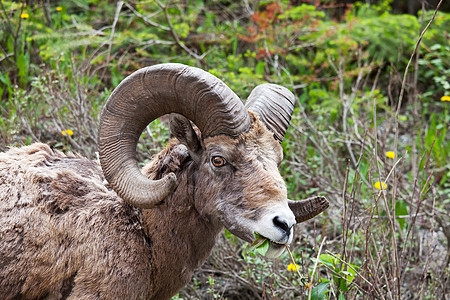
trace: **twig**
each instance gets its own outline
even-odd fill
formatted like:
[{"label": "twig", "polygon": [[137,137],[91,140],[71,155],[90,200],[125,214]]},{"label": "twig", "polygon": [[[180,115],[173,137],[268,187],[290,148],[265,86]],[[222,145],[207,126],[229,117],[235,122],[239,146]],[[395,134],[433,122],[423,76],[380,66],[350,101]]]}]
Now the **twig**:
[{"label": "twig", "polygon": [[[423,269],[421,281],[422,283],[419,291],[417,295],[418,300],[419,299],[422,299],[421,295],[423,291],[424,287],[427,282],[426,277],[429,265],[430,255],[429,255],[426,260],[424,269]],[[430,254],[435,251],[436,246],[435,244],[430,252]]]},{"label": "twig", "polygon": [[[433,172],[431,172],[428,177],[423,187],[420,191],[417,197],[418,197],[416,211],[414,216],[411,221],[405,240],[405,244],[402,251],[400,259],[403,260],[404,258],[406,243],[408,239],[412,229],[413,228],[420,210],[420,206],[423,200],[422,199],[422,195],[424,192],[426,187],[427,187],[430,180],[433,174]],[[436,131],[436,135],[430,148],[426,162],[424,167],[425,169],[428,165],[432,150],[437,137],[437,133]],[[406,269],[406,266],[403,268]]]},{"label": "twig", "polygon": [[[12,26],[10,19],[7,14],[6,10],[3,4],[3,1],[0,1],[0,6],[1,4],[3,14],[4,14],[9,33],[13,41],[13,51],[14,63],[18,64],[17,63],[18,57],[18,45],[17,45],[19,33],[21,28],[22,22],[22,18],[19,18],[17,28],[18,29],[14,32],[13,24]],[[25,5],[27,4],[23,3],[21,6],[20,16],[23,13]],[[9,58],[9,57],[4,51],[2,47],[2,52],[4,52],[5,58]]]},{"label": "twig", "polygon": [[315,262],[311,276],[309,284],[308,299],[309,300],[311,300],[312,290],[312,284],[314,277],[315,271],[316,271],[319,259],[322,249],[323,246],[327,238],[325,235],[324,237],[319,248],[319,250]]},{"label": "twig", "polygon": [[[370,64],[366,62],[363,67],[361,60],[362,56],[361,53],[361,47],[358,51],[358,75],[355,83],[352,87],[352,92],[350,96],[345,95],[344,90],[345,86],[344,81],[344,74],[343,59],[340,57],[338,66],[335,65],[332,59],[328,56],[328,61],[336,73],[339,80],[339,95],[343,105],[343,110],[342,125],[345,138],[344,142],[350,156],[353,165],[356,170],[358,166],[355,155],[351,146],[353,140],[350,136],[350,133],[347,127],[347,118],[348,112],[350,112],[353,120],[354,126],[354,134],[358,140],[362,139],[359,133],[358,124],[353,111],[352,105],[356,97],[357,91],[361,85],[361,82],[363,78],[364,72],[367,68],[371,69],[373,64],[373,60]],[[364,175],[358,172],[359,175],[366,185],[370,186]],[[380,72],[378,72],[371,92],[369,98],[373,94],[374,88],[378,78]]]},{"label": "twig", "polygon": [[254,294],[253,296],[258,297],[260,299],[259,295],[262,291],[262,289],[260,289],[251,282],[247,280],[238,274],[237,274],[233,271],[228,272],[216,269],[201,269],[201,271],[214,274],[214,273],[223,274],[229,276],[242,283],[251,290]]},{"label": "twig", "polygon": [[[385,210],[388,216],[389,223],[391,231],[392,244],[393,252],[393,261],[395,266],[398,266],[398,262],[396,262],[397,253],[395,236],[394,221],[392,218],[384,191],[382,186],[379,195],[383,195],[384,204],[386,209]],[[373,103],[373,113],[374,129],[375,135],[373,151],[374,152],[375,164],[377,168],[380,184],[382,185],[381,174],[380,166],[377,161],[378,155],[377,151],[378,139],[377,127],[376,116],[376,102],[374,98]],[[392,300],[392,295],[389,283],[385,273],[386,281],[386,287]],[[395,168],[395,164],[392,169],[393,171]],[[378,263],[381,263],[380,259]],[[400,278],[397,275],[396,278]],[[384,272],[384,267],[383,270]]]},{"label": "twig", "polygon": [[399,97],[396,113],[397,129],[398,127],[398,116],[400,108],[402,103],[404,91],[405,90],[406,80],[409,68],[414,57],[421,43],[423,37],[425,33],[428,29],[434,20],[441,5],[443,0],[440,0],[436,8],[432,17],[429,22],[420,35],[420,36],[417,42],[405,69],[404,75],[403,77],[402,84]]},{"label": "twig", "polygon": [[[413,127],[416,128],[418,120],[419,120],[418,115],[417,107],[418,103],[416,93],[417,95],[417,84],[418,80],[419,62],[420,48],[418,48],[417,51],[415,61],[414,70],[415,70],[414,74],[413,87],[414,91],[413,104]],[[412,159],[411,158],[412,166],[412,174],[416,173],[417,166],[416,162],[417,158],[416,149],[416,143],[412,143],[412,149],[411,153]],[[424,19],[425,7],[425,1],[422,1],[422,12],[420,20],[420,27],[422,28],[423,23]]]},{"label": "twig", "polygon": [[[0,58],[0,62],[12,56],[14,56],[14,54],[12,53],[4,53],[4,56]],[[3,48],[2,49],[3,51]]]},{"label": "twig", "polygon": [[189,55],[197,60],[202,61],[207,54],[207,52],[203,53],[202,55],[198,55],[190,49],[183,43],[182,43],[177,34],[172,24],[168,11],[168,6],[170,3],[170,1],[167,1],[166,5],[164,5],[158,0],[154,0],[163,11],[170,30],[170,32],[175,41],[176,44],[182,49],[189,54]]},{"label": "twig", "polygon": [[308,286],[307,285],[306,278],[301,274],[296,263],[291,251],[288,245],[285,246],[285,247],[287,250],[293,264],[300,278],[301,283],[306,287],[310,287]]},{"label": "twig", "polygon": [[[148,18],[140,13],[132,6],[127,2],[125,2],[126,7],[132,11],[135,15],[143,20],[147,24],[165,31],[169,32],[170,30],[170,28],[157,23],[152,21]],[[153,14],[156,14],[160,12],[160,11],[157,12]]]},{"label": "twig", "polygon": [[[390,299],[393,299],[392,294],[392,292],[389,284],[389,280],[387,276],[387,273],[384,266],[382,262],[383,257],[380,257],[380,253],[385,253],[387,244],[383,234],[383,239],[382,248],[379,252],[375,251],[378,261],[378,265],[376,266],[375,273],[375,279],[378,275],[378,270],[381,268],[386,284],[386,288],[389,296],[390,296]],[[377,244],[372,234],[371,239],[375,249],[377,248]]]},{"label": "twig", "polygon": [[110,60],[110,56],[112,47],[115,30],[120,14],[122,8],[124,4],[124,2],[122,1],[118,1],[117,3],[116,10],[112,26],[110,36],[108,42],[108,48],[107,63],[105,64],[109,64]]},{"label": "twig", "polygon": [[253,15],[254,14],[254,10],[250,7],[248,0],[244,0],[245,7],[249,16]]},{"label": "twig", "polygon": [[354,271],[355,273],[356,274],[368,284],[372,287],[373,287],[373,284],[369,281],[360,273],[350,264],[346,262],[346,261],[342,259],[338,256],[337,256],[333,253],[327,250],[326,251],[327,253],[337,259],[342,263],[346,265]]},{"label": "twig", "polygon": [[[442,0],[440,0],[436,7],[436,8],[432,17],[424,29],[421,33],[408,62],[403,76],[402,83],[396,110],[395,115],[395,129],[394,149],[397,154],[398,140],[398,134],[399,130],[398,129],[399,123],[398,118],[403,99],[406,83],[407,75],[411,64],[421,43],[423,37],[426,32],[433,22],[442,3]],[[400,286],[401,286],[400,278],[398,278],[397,284],[397,288],[398,298],[401,298]],[[417,209],[416,214],[417,215],[419,207],[419,204]],[[411,226],[407,234],[407,238],[408,237]],[[397,264],[397,270],[399,273],[399,267]],[[395,200],[393,196],[393,203]],[[415,217],[413,223],[413,225],[415,221]],[[398,277],[401,274],[397,274]],[[393,250],[396,252],[396,249]]]},{"label": "twig", "polygon": [[[342,253],[342,258],[347,259],[346,247],[347,243],[348,229],[347,215],[348,211],[347,194],[348,181],[350,166],[350,161],[348,161],[347,164],[346,174],[344,183],[344,187],[342,193],[342,198],[344,209],[343,207],[342,225],[343,227],[342,232],[343,230],[342,241],[343,246]],[[355,178],[357,175],[357,173],[355,173]]]},{"label": "twig", "polygon": [[[394,198],[392,202],[392,211],[390,211],[385,192],[384,191],[382,186],[379,194],[383,196],[386,214],[387,214],[389,227],[391,231],[391,237],[393,258],[393,263],[395,274],[396,274],[394,279],[397,283],[400,282],[400,267],[398,254],[397,250],[397,246],[395,226],[395,205]],[[396,166],[402,159],[398,159],[394,164],[391,169],[387,176],[385,181],[387,182],[391,174],[395,174]],[[380,184],[382,185],[380,166],[377,162],[376,164],[378,171]],[[376,146],[374,149],[375,157],[378,157]],[[394,176],[394,185],[396,181]],[[399,294],[398,296],[399,300],[401,298]],[[375,138],[375,143],[377,140]],[[374,117],[375,119],[375,112]],[[395,191],[395,186],[394,189]]]},{"label": "twig", "polygon": [[0,1],[0,5],[2,9],[2,11],[4,15],[4,20],[5,18],[8,29],[9,33],[13,35],[13,28],[11,24],[10,18],[8,16],[5,8],[3,4],[3,1]]}]

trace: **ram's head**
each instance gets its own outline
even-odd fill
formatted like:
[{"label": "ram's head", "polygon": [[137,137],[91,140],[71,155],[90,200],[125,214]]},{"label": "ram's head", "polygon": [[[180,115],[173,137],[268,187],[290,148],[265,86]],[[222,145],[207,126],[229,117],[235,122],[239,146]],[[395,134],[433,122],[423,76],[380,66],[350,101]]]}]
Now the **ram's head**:
[{"label": "ram's head", "polygon": [[[165,114],[174,113],[171,123],[171,131],[187,148],[195,166],[195,207],[205,218],[222,223],[230,232],[247,241],[252,241],[254,232],[268,239],[270,243],[266,256],[277,257],[292,240],[294,224],[309,219],[326,209],[328,203],[322,196],[302,201],[291,201],[287,199],[286,186],[278,170],[282,157],[281,142],[289,125],[294,105],[294,95],[288,90],[278,85],[263,84],[255,88],[244,105],[240,100],[223,82],[203,70],[178,64],[163,64],[142,69],[127,77],[113,92],[103,111],[99,132],[99,147],[100,159],[106,179],[120,196],[132,205],[143,208],[152,208],[171,194],[177,186],[177,177],[171,173],[159,180],[149,180],[139,171],[136,159],[136,144],[141,133],[151,121]],[[192,123],[199,128],[194,131]]]}]

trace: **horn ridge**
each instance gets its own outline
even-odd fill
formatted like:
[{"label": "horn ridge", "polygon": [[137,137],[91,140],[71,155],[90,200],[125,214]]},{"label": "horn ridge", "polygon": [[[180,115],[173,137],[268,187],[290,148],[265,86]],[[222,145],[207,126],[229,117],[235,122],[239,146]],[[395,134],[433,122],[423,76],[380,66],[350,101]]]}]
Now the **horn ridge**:
[{"label": "horn ridge", "polygon": [[290,123],[291,117],[294,110],[295,96],[286,88],[275,84],[265,83],[254,88],[247,100],[245,106],[248,110],[257,114],[268,129],[274,133],[274,138],[281,143]]}]

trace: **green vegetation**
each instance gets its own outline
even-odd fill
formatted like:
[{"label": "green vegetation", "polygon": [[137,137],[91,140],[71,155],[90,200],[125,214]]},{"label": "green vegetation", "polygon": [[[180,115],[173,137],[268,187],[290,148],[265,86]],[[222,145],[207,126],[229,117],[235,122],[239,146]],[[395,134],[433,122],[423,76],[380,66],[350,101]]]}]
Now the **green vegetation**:
[{"label": "green vegetation", "polygon": [[[127,75],[141,67],[164,62],[178,62],[204,68],[219,77],[244,99],[256,84],[270,82],[286,86],[296,94],[298,101],[291,125],[283,142],[285,158],[281,168],[291,199],[301,199],[317,193],[325,195],[332,203],[328,211],[308,222],[297,226],[294,241],[290,248],[302,274],[308,275],[308,286],[291,267],[291,259],[287,253],[278,260],[268,260],[254,252],[244,251],[249,246],[225,231],[210,258],[176,298],[229,299],[292,299],[296,297],[316,299],[443,299],[449,296],[450,186],[450,147],[448,129],[450,118],[450,46],[449,42],[450,14],[425,10],[417,16],[390,14],[390,1],[383,1],[378,5],[357,4],[345,6],[341,14],[329,1],[314,1],[317,5],[293,5],[299,1],[240,1],[222,0],[200,1],[125,1],[89,0],[37,1],[27,5],[22,1],[2,1],[0,5],[0,150],[41,140],[63,151],[74,151],[95,159],[97,126],[102,106],[112,89]],[[154,122],[143,132],[139,150],[139,159],[143,162],[163,147],[170,136],[163,120]],[[433,21],[413,56],[420,34],[434,16]]]}]

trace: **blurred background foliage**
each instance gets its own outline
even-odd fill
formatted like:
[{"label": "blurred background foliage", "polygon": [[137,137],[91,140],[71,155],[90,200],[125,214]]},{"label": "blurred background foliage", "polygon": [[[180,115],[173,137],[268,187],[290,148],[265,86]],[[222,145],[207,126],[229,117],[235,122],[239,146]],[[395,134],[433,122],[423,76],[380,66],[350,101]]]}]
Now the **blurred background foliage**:
[{"label": "blurred background foliage", "polygon": [[[1,1],[0,5],[0,150],[37,141],[45,142],[62,151],[74,151],[95,159],[98,120],[103,104],[114,87],[126,76],[141,67],[166,62],[178,62],[202,68],[219,77],[244,100],[258,83],[271,82],[286,86],[297,95],[297,104],[291,125],[283,142],[285,158],[281,168],[291,198],[299,199],[320,193],[330,198],[331,206],[327,212],[311,221],[296,227],[296,236],[291,247],[302,272],[311,279],[311,287],[304,290],[297,274],[286,269],[291,259],[286,255],[273,262],[246,250],[247,245],[225,231],[209,260],[194,276],[191,283],[174,298],[289,299],[310,295],[311,299],[413,299],[444,299],[449,296],[450,185],[449,152],[450,47],[449,40],[450,17],[448,3],[444,3],[434,17],[437,1],[306,1],[288,0],[270,1],[197,0],[149,1],[76,0],[56,1]],[[145,162],[165,145],[170,135],[163,117],[148,126],[138,146],[140,161]],[[424,35],[416,52],[412,55],[421,33],[432,18],[433,22]],[[394,152],[392,158],[384,154]]]}]

